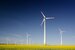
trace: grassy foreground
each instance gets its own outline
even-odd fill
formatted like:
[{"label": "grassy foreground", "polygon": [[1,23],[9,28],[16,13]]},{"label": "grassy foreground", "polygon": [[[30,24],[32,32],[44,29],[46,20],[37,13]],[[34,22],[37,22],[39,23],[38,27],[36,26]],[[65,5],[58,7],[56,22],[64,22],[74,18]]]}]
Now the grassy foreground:
[{"label": "grassy foreground", "polygon": [[50,45],[52,46],[48,45],[44,46],[46,45],[14,45],[8,44],[10,45],[0,45],[0,50],[75,50],[75,46],[65,46],[67,45],[63,46],[57,45]]}]

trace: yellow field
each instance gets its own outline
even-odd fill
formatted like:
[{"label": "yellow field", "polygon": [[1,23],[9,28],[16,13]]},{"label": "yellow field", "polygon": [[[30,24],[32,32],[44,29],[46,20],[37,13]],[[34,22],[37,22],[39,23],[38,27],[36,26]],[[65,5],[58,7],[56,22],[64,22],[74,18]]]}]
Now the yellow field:
[{"label": "yellow field", "polygon": [[65,45],[66,46],[54,45],[50,45],[52,46],[48,45],[44,46],[45,45],[0,45],[0,50],[75,50],[75,46],[67,46]]}]

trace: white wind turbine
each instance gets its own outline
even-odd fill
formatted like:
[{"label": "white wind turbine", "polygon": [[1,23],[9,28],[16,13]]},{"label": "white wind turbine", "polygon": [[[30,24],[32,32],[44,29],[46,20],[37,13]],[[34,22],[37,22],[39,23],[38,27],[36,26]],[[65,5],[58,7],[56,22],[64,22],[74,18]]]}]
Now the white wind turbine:
[{"label": "white wind turbine", "polygon": [[61,40],[60,42],[61,46],[63,42],[62,35],[64,32],[63,30],[59,28],[60,36],[61,34],[61,39],[59,40]]},{"label": "white wind turbine", "polygon": [[29,44],[29,40],[31,40],[29,38],[31,35],[27,33],[26,32],[27,38],[27,44]]},{"label": "white wind turbine", "polygon": [[10,40],[7,36],[6,39],[8,45],[10,41]]},{"label": "white wind turbine", "polygon": [[44,22],[44,45],[46,45],[46,19],[54,19],[54,17],[46,17],[43,13],[42,11],[41,13],[43,16],[43,20],[41,24],[41,26]]},{"label": "white wind turbine", "polygon": [[14,44],[17,44],[17,39],[15,37],[14,41],[15,39]]}]

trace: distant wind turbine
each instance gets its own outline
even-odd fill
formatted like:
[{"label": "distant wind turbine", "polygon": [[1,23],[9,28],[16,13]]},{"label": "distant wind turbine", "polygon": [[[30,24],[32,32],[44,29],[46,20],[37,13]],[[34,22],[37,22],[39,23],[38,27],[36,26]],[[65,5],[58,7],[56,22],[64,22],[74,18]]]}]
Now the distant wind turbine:
[{"label": "distant wind turbine", "polygon": [[15,42],[14,40],[14,44],[17,44],[16,40]]},{"label": "distant wind turbine", "polygon": [[42,11],[41,13],[43,16],[44,17],[42,22],[41,25],[44,23],[44,45],[46,45],[46,19],[50,19],[54,19],[54,17],[48,17],[46,18],[46,17],[43,13]]},{"label": "distant wind turbine", "polygon": [[27,44],[29,44],[29,40],[31,40],[29,38],[31,35],[27,33],[26,32],[27,38]]},{"label": "distant wind turbine", "polygon": [[6,36],[7,44],[9,44],[10,39],[7,37]]},{"label": "distant wind turbine", "polygon": [[61,39],[60,43],[62,46],[63,41],[62,38],[62,34],[65,32],[63,30],[59,28],[60,36],[61,34]]}]

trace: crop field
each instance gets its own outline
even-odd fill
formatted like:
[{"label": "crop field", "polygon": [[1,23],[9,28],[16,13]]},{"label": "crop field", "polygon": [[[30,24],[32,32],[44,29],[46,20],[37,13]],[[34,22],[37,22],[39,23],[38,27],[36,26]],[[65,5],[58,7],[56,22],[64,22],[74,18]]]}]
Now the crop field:
[{"label": "crop field", "polygon": [[0,50],[75,50],[75,46],[65,46],[53,45],[49,46],[51,45],[45,45],[47,46],[41,45],[0,45]]}]

